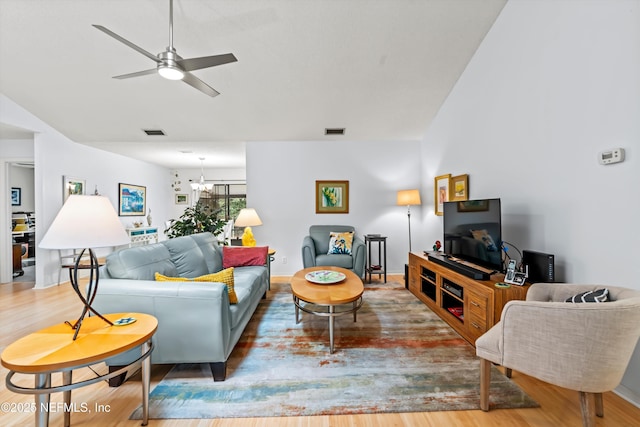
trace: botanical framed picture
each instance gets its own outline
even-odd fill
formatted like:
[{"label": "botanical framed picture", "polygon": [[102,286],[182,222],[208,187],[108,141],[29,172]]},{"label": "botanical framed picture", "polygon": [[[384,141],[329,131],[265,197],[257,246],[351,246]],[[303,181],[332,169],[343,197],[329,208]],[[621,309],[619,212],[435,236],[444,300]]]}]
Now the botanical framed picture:
[{"label": "botanical framed picture", "polygon": [[340,214],[349,212],[349,181],[332,181],[316,180],[316,213],[321,213]]},{"label": "botanical framed picture", "polygon": [[439,216],[443,215],[443,208],[444,202],[449,201],[450,187],[450,182],[451,174],[443,174],[445,175],[436,176],[434,179],[434,206],[435,214]]},{"label": "botanical framed picture", "polygon": [[464,201],[469,199],[468,188],[469,188],[468,177],[467,173],[462,175],[455,176],[450,179],[450,201]]},{"label": "botanical framed picture", "polygon": [[146,187],[142,186],[120,183],[118,187],[119,203],[119,216],[144,216],[146,211]]},{"label": "botanical framed picture", "polygon": [[63,201],[66,201],[70,195],[85,195],[86,181],[83,179],[67,176],[63,176]]},{"label": "botanical framed picture", "polygon": [[189,203],[189,195],[187,194],[175,194],[175,204],[184,205],[190,204]]},{"label": "botanical framed picture", "polygon": [[20,206],[21,204],[21,188],[16,187],[12,187],[11,190],[11,206]]}]

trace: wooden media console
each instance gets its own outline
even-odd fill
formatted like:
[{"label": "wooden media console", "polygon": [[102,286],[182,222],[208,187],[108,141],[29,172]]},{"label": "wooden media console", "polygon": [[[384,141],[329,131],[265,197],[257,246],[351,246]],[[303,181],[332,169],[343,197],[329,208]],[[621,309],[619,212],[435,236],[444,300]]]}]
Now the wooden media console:
[{"label": "wooden media console", "polygon": [[452,327],[464,338],[474,346],[477,339],[499,321],[503,307],[509,300],[524,300],[530,285],[520,286],[511,285],[507,288],[499,288],[494,285],[504,280],[504,274],[492,274],[489,280],[475,280],[437,263],[430,261],[427,256],[415,253],[409,253],[409,290]]}]

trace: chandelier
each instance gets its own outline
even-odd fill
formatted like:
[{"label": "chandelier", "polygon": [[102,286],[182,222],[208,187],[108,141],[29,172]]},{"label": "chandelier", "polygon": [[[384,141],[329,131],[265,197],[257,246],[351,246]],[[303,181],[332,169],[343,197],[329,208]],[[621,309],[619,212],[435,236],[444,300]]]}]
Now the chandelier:
[{"label": "chandelier", "polygon": [[191,182],[191,186],[193,190],[204,191],[211,191],[214,185],[213,183],[206,183],[205,181],[203,168],[203,164],[204,158],[200,156],[199,160],[201,161],[201,173],[200,178],[198,182]]}]

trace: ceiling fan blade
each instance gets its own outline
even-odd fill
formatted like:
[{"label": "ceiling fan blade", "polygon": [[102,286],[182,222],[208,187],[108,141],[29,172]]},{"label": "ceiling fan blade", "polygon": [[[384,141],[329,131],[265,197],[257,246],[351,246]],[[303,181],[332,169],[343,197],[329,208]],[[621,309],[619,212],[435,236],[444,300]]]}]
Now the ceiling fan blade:
[{"label": "ceiling fan blade", "polygon": [[237,61],[236,57],[230,53],[228,54],[217,55],[204,57],[183,59],[177,61],[181,68],[185,71],[191,71],[225,64]]},{"label": "ceiling fan blade", "polygon": [[185,72],[184,76],[183,81],[196,89],[212,97],[214,97],[220,94],[219,92],[212,88],[192,74],[187,72]]},{"label": "ceiling fan blade", "polygon": [[155,74],[157,73],[157,67],[152,69],[147,70],[131,73],[115,76],[112,78],[119,79],[124,79],[142,76],[146,75]]},{"label": "ceiling fan blade", "polygon": [[160,63],[161,61],[157,56],[152,54],[127,40],[115,33],[103,26],[99,25],[93,24],[94,27],[124,44],[144,55],[156,62]]}]

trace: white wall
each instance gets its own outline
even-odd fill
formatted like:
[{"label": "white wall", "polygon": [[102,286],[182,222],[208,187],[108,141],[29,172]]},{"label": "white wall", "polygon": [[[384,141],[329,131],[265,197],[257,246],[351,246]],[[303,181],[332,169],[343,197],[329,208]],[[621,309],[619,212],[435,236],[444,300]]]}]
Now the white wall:
[{"label": "white wall", "polygon": [[[387,242],[388,271],[402,274],[408,258],[408,228],[406,207],[396,206],[396,190],[419,187],[420,173],[419,142],[365,142],[339,141],[319,142],[306,141],[302,142],[247,142],[247,205],[256,209],[264,225],[252,228],[258,245],[268,245],[277,250],[276,260],[272,265],[272,275],[290,275],[302,268],[301,243],[311,224],[353,225],[360,236],[369,233],[379,233],[388,237]],[[350,210],[348,214],[315,214],[315,180],[349,180]],[[417,217],[421,207],[413,207],[412,211]],[[413,247],[421,246],[414,234]],[[412,217],[412,228],[419,222]]]},{"label": "white wall", "polygon": [[[170,184],[170,173],[168,169],[78,144],[70,140],[4,96],[0,94],[0,108],[3,122],[17,127],[37,131],[34,135],[35,186],[36,242],[41,240],[63,203],[63,175],[86,179],[88,195],[92,193],[97,185],[100,194],[108,197],[116,209],[118,205],[118,182],[147,186],[147,207],[152,209],[154,223],[162,230],[161,224],[168,219],[169,210],[173,202]],[[59,266],[57,251],[36,248],[36,288],[46,287],[57,283]],[[133,220],[141,220],[143,217],[120,217],[124,227],[132,225]],[[4,232],[0,242],[4,243],[9,242]],[[0,192],[7,193],[3,185]],[[6,221],[6,215],[0,221]],[[98,254],[105,254],[104,249]]]},{"label": "white wall", "polygon": [[[599,283],[640,289],[640,265],[637,261],[636,224],[640,214],[636,189],[640,176],[640,0],[585,1],[563,0],[510,0],[506,6],[432,124],[423,142],[423,185],[433,189],[433,176],[445,173],[469,173],[471,198],[498,197],[502,199],[504,239],[522,248],[555,253],[560,279],[580,283]],[[636,402],[640,402],[640,353],[637,349],[619,391]],[[625,147],[627,158],[623,164],[600,166],[597,161],[597,152],[614,147]],[[429,214],[425,219],[424,238],[442,235],[441,219]]]}]

